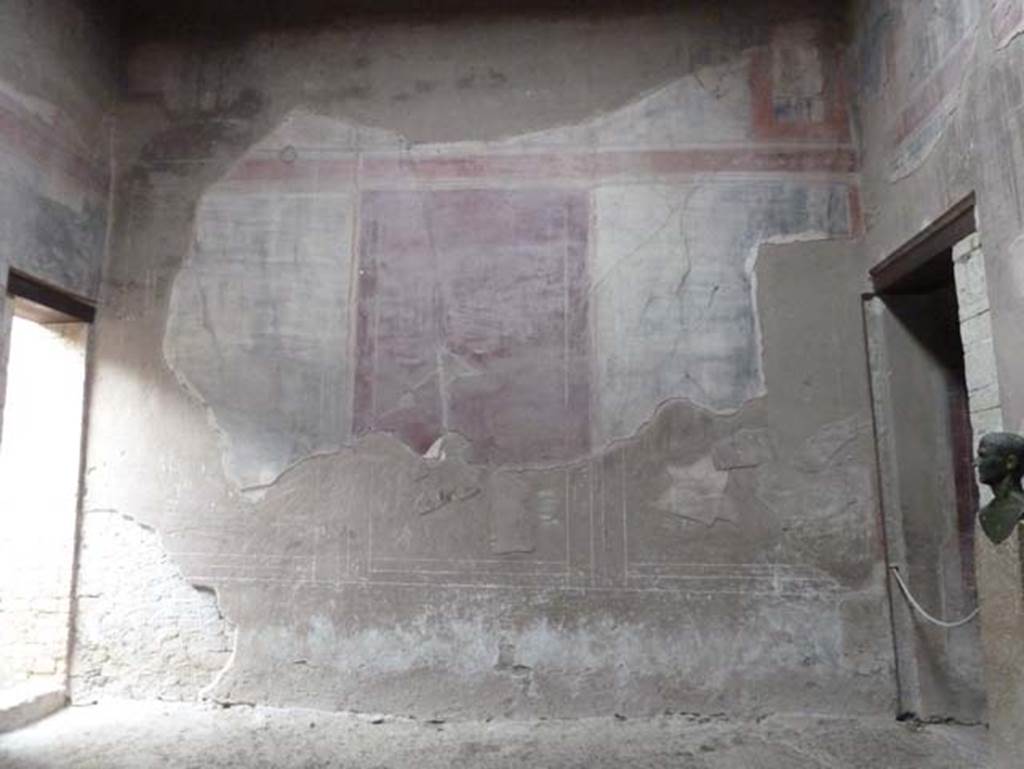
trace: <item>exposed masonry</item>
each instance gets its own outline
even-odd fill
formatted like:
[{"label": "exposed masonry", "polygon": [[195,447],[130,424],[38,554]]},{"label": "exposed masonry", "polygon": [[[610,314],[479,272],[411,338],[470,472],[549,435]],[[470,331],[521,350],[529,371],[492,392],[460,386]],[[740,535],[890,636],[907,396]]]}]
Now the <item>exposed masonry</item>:
[{"label": "exposed masonry", "polygon": [[91,511],[84,516],[75,645],[72,662],[72,694],[74,701],[85,702],[110,697],[156,698],[166,700],[196,700],[231,660],[234,635],[233,628],[220,612],[214,591],[189,584],[164,552],[156,532],[113,511]]},{"label": "exposed masonry", "polygon": [[1002,412],[995,353],[992,336],[992,330],[984,256],[979,235],[974,233],[955,245],[953,251],[955,277],[970,415],[975,440],[985,433],[1002,430]]},{"label": "exposed masonry", "polygon": [[[0,688],[41,677],[56,679],[64,673],[69,600],[67,596],[66,570],[55,574],[52,561],[56,557],[65,557],[70,562],[70,543],[55,554],[46,551],[45,558],[38,558],[30,565],[26,559],[5,558],[0,564],[0,582],[4,589],[0,601]],[[23,549],[33,545],[25,541],[18,543]]]}]

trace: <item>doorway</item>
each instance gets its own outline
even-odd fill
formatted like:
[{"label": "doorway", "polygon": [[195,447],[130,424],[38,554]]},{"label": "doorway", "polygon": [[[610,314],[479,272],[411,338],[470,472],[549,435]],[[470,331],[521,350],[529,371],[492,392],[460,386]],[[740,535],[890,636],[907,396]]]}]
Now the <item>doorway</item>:
[{"label": "doorway", "polygon": [[15,272],[9,277],[4,322],[8,342],[2,420],[0,424],[0,699],[10,708],[45,697],[62,701],[65,693],[71,619],[83,428],[88,332],[94,309]]},{"label": "doorway", "polygon": [[969,616],[977,605],[974,539],[978,495],[972,463],[974,441],[968,392],[954,256],[954,249],[974,232],[973,200],[969,199],[871,271],[875,291],[863,298],[879,471],[880,504],[885,537],[900,716],[967,723],[984,722],[986,706],[979,621],[975,620],[956,627],[937,626],[912,607],[895,580],[894,569],[923,608],[936,617],[953,620]]}]

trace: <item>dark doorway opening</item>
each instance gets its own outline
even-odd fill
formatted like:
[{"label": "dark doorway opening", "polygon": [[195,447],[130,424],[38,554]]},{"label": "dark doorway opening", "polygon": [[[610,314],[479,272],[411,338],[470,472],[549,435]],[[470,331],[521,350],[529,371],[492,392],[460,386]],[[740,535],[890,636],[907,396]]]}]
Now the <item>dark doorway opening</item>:
[{"label": "dark doorway opening", "polygon": [[[967,389],[953,248],[974,232],[973,201],[966,201],[871,272],[875,293],[864,296],[865,327],[868,345],[883,527],[885,532],[887,566],[896,568],[917,600],[936,617],[955,620],[970,614],[978,604],[973,543],[978,497],[972,463],[974,441]],[[915,612],[890,578],[889,590],[897,673],[899,714],[928,720],[949,719],[972,723],[986,720],[979,621],[954,628],[938,627]]]}]

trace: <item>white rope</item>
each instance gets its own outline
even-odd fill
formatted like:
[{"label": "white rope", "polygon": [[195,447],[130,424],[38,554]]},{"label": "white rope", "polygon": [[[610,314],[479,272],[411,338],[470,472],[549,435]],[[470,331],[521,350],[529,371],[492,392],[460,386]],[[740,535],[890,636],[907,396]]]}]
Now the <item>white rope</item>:
[{"label": "white rope", "polygon": [[974,619],[980,613],[980,606],[976,608],[968,615],[962,619],[954,622],[949,622],[938,619],[927,612],[914,597],[900,575],[898,566],[889,566],[892,572],[907,600],[916,611],[927,620],[933,624],[945,628],[955,628],[965,625]]}]

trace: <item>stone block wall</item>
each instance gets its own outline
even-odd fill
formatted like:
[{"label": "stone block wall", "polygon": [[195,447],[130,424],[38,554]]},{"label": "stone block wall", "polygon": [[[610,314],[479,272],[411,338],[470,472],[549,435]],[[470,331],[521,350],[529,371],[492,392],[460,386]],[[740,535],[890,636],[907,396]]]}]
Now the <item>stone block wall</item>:
[{"label": "stone block wall", "polygon": [[960,322],[961,339],[964,350],[964,364],[972,429],[976,440],[986,433],[1002,430],[1002,409],[995,352],[992,335],[992,323],[984,258],[979,233],[975,233],[953,246],[954,271]]},{"label": "stone block wall", "polygon": [[87,515],[83,527],[84,544],[80,563],[77,610],[79,618],[73,652],[71,692],[76,701],[83,702],[103,696],[197,700],[230,660],[234,633],[219,611],[215,595],[209,590],[201,591],[188,584],[163,550],[155,532],[114,512],[94,511]]}]

